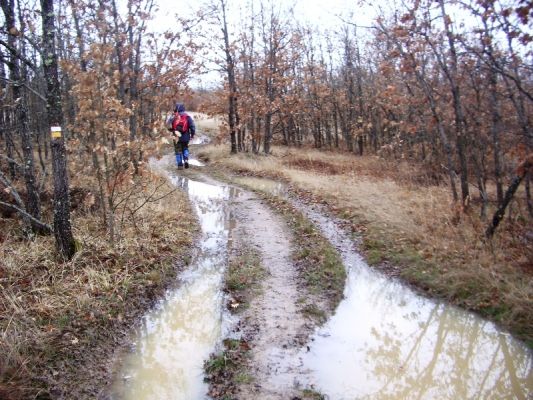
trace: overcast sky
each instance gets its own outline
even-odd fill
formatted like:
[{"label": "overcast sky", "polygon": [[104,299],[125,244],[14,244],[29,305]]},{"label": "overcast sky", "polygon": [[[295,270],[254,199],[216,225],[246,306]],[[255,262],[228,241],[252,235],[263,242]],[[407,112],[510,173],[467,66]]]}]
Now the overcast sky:
[{"label": "overcast sky", "polygon": [[[272,0],[275,6],[289,7],[294,5],[294,14],[299,23],[307,23],[315,27],[332,30],[343,24],[340,15],[359,25],[370,25],[374,13],[370,7],[362,8],[357,6],[357,0],[308,0],[278,1]],[[160,10],[155,14],[155,18],[148,24],[151,29],[162,32],[171,29],[178,29],[174,21],[176,13],[194,14],[207,0],[201,1],[169,0],[156,0]],[[227,0],[229,24],[237,24],[241,15],[246,14],[246,8],[251,0]],[[210,86],[216,81],[220,81],[220,76],[216,73],[210,73],[194,81],[192,86],[205,85]],[[264,4],[269,4],[269,0],[264,0]],[[257,5],[262,0],[256,0]],[[258,5],[254,9],[259,10]],[[230,32],[236,30],[230,28]],[[206,29],[210,29],[206,24]],[[220,0],[211,0],[217,2]]]},{"label": "overcast sky", "polygon": [[[295,16],[300,22],[307,22],[314,26],[318,25],[329,28],[333,28],[341,23],[338,15],[347,16],[353,14],[349,20],[361,25],[367,25],[371,22],[373,13],[370,7],[361,8],[357,6],[357,0],[304,0],[282,1],[273,1],[275,5],[283,5],[284,8],[294,4]],[[154,29],[163,30],[173,27],[174,13],[188,13],[195,12],[203,2],[197,2],[181,0],[155,0],[160,9],[151,24]],[[240,16],[239,8],[245,9],[250,0],[227,0],[229,12],[228,17],[230,21],[236,22]],[[256,0],[256,4],[259,4],[260,0]],[[268,0],[263,2],[268,5]]]}]

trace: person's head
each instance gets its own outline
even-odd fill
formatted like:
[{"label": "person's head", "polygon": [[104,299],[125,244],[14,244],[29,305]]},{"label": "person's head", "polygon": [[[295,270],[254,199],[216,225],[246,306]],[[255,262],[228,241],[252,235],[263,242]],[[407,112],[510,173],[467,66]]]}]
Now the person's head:
[{"label": "person's head", "polygon": [[180,113],[185,111],[185,107],[184,104],[180,103],[176,103],[174,112],[180,112]]}]

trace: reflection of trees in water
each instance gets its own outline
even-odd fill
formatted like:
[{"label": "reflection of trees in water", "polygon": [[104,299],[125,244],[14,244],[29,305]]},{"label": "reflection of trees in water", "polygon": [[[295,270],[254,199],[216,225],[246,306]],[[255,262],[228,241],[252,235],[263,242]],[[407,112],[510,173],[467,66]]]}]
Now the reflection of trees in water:
[{"label": "reflection of trees in water", "polygon": [[[505,398],[526,399],[527,393],[533,389],[530,355],[522,353],[519,348],[510,341],[509,337],[494,330],[484,321],[471,314],[464,313],[454,308],[436,303],[428,313],[412,313],[402,318],[418,320],[420,329],[409,336],[399,330],[394,323],[388,322],[382,327],[372,329],[372,334],[378,343],[366,350],[366,364],[374,365],[370,379],[382,382],[382,386],[366,398],[393,399],[420,399],[429,398],[470,399],[496,399]],[[423,314],[428,315],[422,321]]]},{"label": "reflection of trees in water", "polygon": [[240,195],[240,190],[235,187],[229,187],[195,181],[183,176],[175,175],[172,178],[175,185],[182,190],[188,193],[190,202],[196,210],[202,223],[203,229],[207,234],[206,238],[211,237],[212,231],[216,232],[221,228],[226,229],[229,238],[235,226],[235,219],[231,214],[231,210],[227,203]]},{"label": "reflection of trees in water", "polygon": [[226,191],[221,188],[221,192],[216,194],[204,193],[200,190],[196,193],[190,185],[193,184],[197,186],[201,189],[203,184],[208,189],[211,185],[199,182],[192,181],[188,178],[180,176],[176,180],[176,185],[189,194],[190,201],[201,215],[209,215],[209,222],[216,226],[224,226],[227,217],[225,203],[227,199]]}]

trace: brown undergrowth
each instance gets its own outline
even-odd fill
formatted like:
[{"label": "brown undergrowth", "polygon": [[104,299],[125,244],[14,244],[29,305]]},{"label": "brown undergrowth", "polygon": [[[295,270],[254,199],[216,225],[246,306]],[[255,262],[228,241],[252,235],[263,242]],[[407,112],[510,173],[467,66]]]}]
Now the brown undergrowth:
[{"label": "brown undergrowth", "polygon": [[[314,150],[275,147],[271,156],[244,154],[229,156],[227,146],[211,146],[201,151],[205,159],[209,159],[213,168],[226,168],[243,175],[265,177],[283,182],[304,200],[326,204],[330,211],[345,220],[356,236],[362,239],[362,250],[370,264],[397,275],[430,295],[444,298],[467,309],[474,310],[508,328],[518,337],[533,345],[533,299],[532,270],[533,250],[531,221],[523,204],[515,202],[511,216],[508,216],[491,242],[485,242],[483,234],[488,221],[480,218],[474,206],[467,213],[452,207],[450,192],[440,178],[406,162],[393,162],[372,156],[359,157],[352,154]],[[495,210],[492,204],[488,215]]]},{"label": "brown undergrowth", "polygon": [[[121,231],[121,239],[112,248],[97,212],[75,203],[76,209],[72,216],[72,224],[80,249],[69,263],[56,260],[53,237],[38,237],[31,241],[21,240],[16,224],[10,219],[0,219],[0,228],[3,233],[0,245],[0,331],[0,398],[7,399],[31,398],[94,398],[105,385],[110,373],[106,361],[114,349],[124,338],[129,326],[162,292],[180,267],[188,263],[191,243],[197,227],[185,194],[152,182],[146,188],[150,191],[159,185],[160,195],[172,192],[158,201],[145,204],[137,213],[134,220],[126,220]],[[87,192],[81,188],[73,193]]]}]

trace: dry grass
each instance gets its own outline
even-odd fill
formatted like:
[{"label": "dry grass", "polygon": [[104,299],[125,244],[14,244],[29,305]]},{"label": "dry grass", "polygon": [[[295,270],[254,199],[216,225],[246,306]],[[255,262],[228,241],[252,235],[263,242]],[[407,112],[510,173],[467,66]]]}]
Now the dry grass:
[{"label": "dry grass", "polygon": [[90,380],[103,369],[103,365],[85,365],[88,374],[79,375],[80,368],[91,357],[104,356],[104,360],[93,360],[103,364],[110,349],[98,350],[102,345],[115,346],[116,340],[115,333],[144,309],[176,272],[176,263],[181,262],[191,243],[196,226],[184,193],[177,191],[156,203],[149,203],[140,210],[133,225],[131,220],[122,230],[123,239],[112,248],[97,216],[80,211],[72,217],[75,236],[82,248],[69,263],[60,263],[55,258],[53,237],[39,237],[30,242],[19,239],[17,229],[12,220],[0,220],[1,230],[11,229],[0,244],[0,280],[2,288],[0,295],[0,333],[0,398],[32,398],[36,395],[58,397],[67,393],[67,397],[93,397],[89,389],[83,387],[83,382],[90,384]]},{"label": "dry grass", "polygon": [[223,117],[218,116],[210,116],[206,114],[197,112],[190,112],[189,114],[194,118],[195,124],[198,130],[202,133],[210,135],[216,134],[219,130],[220,126],[223,121]]},{"label": "dry grass", "polygon": [[447,298],[457,304],[479,312],[508,327],[531,345],[533,341],[533,327],[532,242],[527,237],[527,227],[532,225],[523,212],[515,211],[512,221],[506,219],[491,244],[482,240],[487,222],[480,219],[475,208],[468,214],[460,213],[451,207],[451,198],[448,187],[435,185],[442,178],[425,173],[417,166],[383,160],[376,157],[364,157],[305,149],[299,150],[274,147],[274,157],[240,154],[228,157],[228,146],[210,146],[203,155],[216,166],[229,168],[237,173],[275,178],[290,184],[299,191],[318,201],[326,201],[334,212],[351,222],[354,231],[363,236],[364,250],[369,262],[378,266],[388,262],[396,265],[404,278],[430,293]]},{"label": "dry grass", "polygon": [[260,281],[266,276],[267,272],[261,263],[260,256],[256,250],[252,248],[245,247],[241,249],[233,249],[229,257],[228,267],[225,273],[225,285],[224,290],[230,297],[228,305],[228,309],[233,313],[237,313],[249,307],[250,301],[257,295],[260,285]]}]

